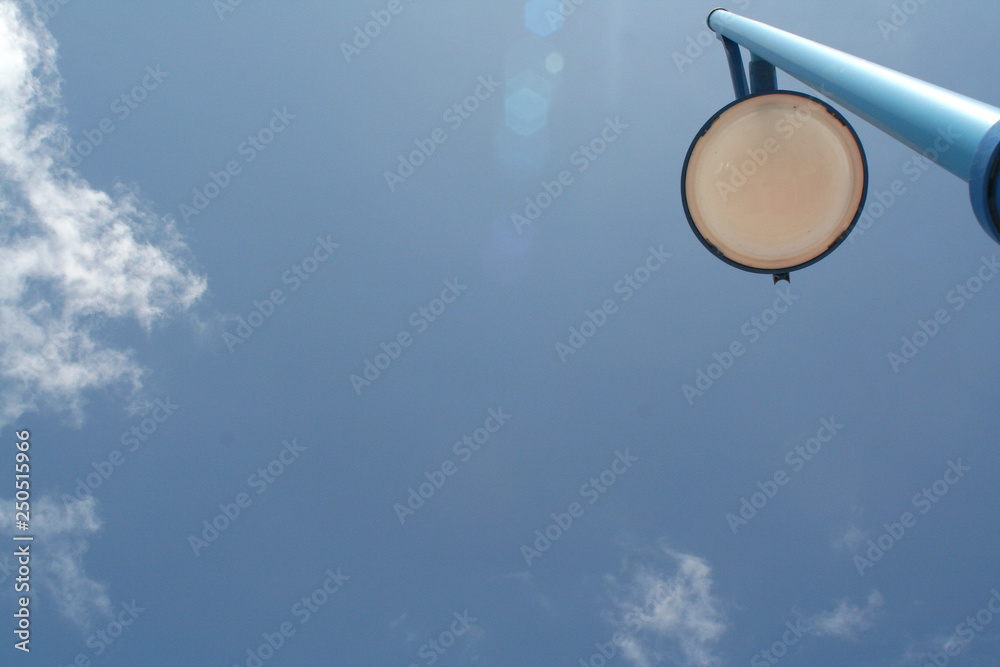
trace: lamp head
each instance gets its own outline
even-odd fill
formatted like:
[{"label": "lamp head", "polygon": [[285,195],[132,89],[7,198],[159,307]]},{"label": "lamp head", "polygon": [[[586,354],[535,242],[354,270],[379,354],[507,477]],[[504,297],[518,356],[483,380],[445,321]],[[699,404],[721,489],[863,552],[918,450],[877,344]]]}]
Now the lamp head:
[{"label": "lamp head", "polygon": [[846,119],[833,108],[815,97],[796,92],[778,91],[747,96],[724,107],[707,122],[690,146],[682,174],[682,198],[689,223],[700,241],[721,260],[744,270],[760,273],[783,274],[806,267],[832,252],[847,236],[861,215],[867,192],[867,163],[859,138]]}]

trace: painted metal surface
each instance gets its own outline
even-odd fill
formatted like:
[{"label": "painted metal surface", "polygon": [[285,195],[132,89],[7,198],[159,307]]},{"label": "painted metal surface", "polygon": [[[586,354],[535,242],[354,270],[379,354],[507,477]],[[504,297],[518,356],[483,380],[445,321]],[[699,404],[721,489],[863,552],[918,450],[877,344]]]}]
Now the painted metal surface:
[{"label": "painted metal surface", "polygon": [[754,20],[743,17],[723,9],[716,9],[709,14],[708,24],[718,34],[743,46],[756,56],[771,63],[969,183],[973,207],[978,219],[991,238],[1000,243],[1000,220],[996,203],[1000,195],[1000,182],[997,178],[997,161],[1000,157],[1000,109],[993,106]]}]

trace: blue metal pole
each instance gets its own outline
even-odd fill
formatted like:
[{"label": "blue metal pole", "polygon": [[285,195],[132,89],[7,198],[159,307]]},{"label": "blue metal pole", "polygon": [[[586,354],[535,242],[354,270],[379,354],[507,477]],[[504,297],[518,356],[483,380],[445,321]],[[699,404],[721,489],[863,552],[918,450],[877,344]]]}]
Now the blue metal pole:
[{"label": "blue metal pole", "polygon": [[1000,195],[1000,179],[996,178],[1000,153],[1000,109],[857,57],[722,9],[715,9],[708,16],[709,27],[720,35],[742,45],[759,58],[767,61],[831,99],[969,183],[973,207],[980,222],[990,236],[1000,244],[1000,217],[997,206]]}]

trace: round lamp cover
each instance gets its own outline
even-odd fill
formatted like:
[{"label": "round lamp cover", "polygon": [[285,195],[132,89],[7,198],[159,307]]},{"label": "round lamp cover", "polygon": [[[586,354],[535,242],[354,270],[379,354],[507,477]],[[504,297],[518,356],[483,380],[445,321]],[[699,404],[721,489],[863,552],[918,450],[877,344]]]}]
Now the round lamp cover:
[{"label": "round lamp cover", "polygon": [[762,273],[781,273],[805,267],[827,255],[845,238],[861,214],[867,191],[867,167],[864,151],[853,128],[835,109],[813,97],[796,92],[780,91],[747,96],[721,109],[702,129],[687,152],[682,179],[682,195],[686,215],[697,236],[716,256],[741,269]]}]

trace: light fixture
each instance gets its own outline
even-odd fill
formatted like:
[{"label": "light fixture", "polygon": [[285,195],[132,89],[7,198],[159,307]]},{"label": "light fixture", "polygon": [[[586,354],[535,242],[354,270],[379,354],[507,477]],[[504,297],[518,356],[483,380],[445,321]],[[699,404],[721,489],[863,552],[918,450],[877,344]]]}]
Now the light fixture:
[{"label": "light fixture", "polygon": [[[708,25],[722,39],[728,59],[736,101],[717,112],[697,134],[686,156],[681,183],[685,213],[698,239],[721,260],[746,271],[775,274],[775,281],[828,255],[847,237],[862,212],[867,191],[867,163],[858,136],[840,113],[822,100],[796,92],[777,90],[776,66],[969,183],[973,211],[986,233],[1000,244],[1000,108],[996,107],[725,10],[716,8],[708,15]],[[749,86],[743,64],[741,45],[751,53]]]},{"label": "light fixture", "polygon": [[844,240],[860,216],[867,190],[867,166],[864,151],[854,130],[838,111],[816,98],[796,92],[780,91],[750,95],[725,106],[707,122],[690,146],[683,168],[682,195],[686,216],[700,241],[721,259],[743,270],[762,273],[784,274],[818,261]]}]

